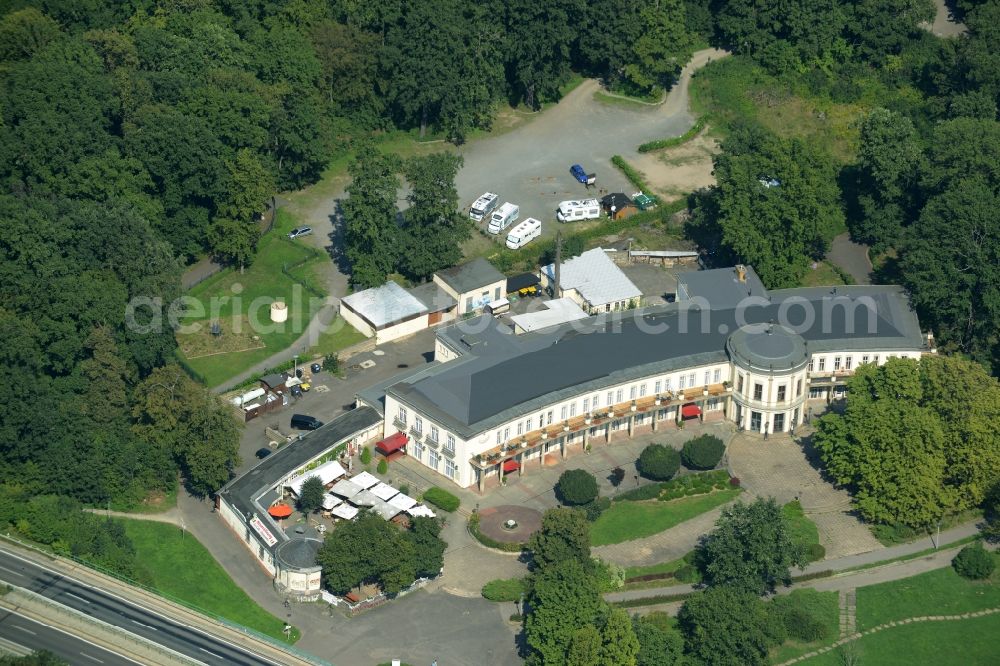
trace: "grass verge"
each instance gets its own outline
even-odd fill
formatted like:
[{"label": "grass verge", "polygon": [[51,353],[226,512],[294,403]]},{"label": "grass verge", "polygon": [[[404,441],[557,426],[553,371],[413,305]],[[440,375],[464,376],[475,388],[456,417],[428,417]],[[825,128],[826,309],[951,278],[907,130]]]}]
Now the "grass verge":
[{"label": "grass verge", "polygon": [[657,500],[638,502],[616,502],[591,525],[591,541],[594,546],[614,544],[656,534],[729,502],[736,498],[740,492],[739,488],[714,492],[709,494],[683,498],[666,502]]},{"label": "grass verge", "polygon": [[136,547],[136,560],[155,590],[212,616],[218,616],[283,642],[294,642],[300,637],[297,628],[287,641],[282,633],[284,622],[259,606],[240,589],[197,539],[173,525],[158,522],[127,519],[123,521],[128,536]]},{"label": "grass verge", "polygon": [[681,135],[653,141],[641,144],[637,149],[639,153],[644,153],[662,149],[670,148],[682,145],[697,136],[707,125],[706,117],[702,117],[688,130]]}]

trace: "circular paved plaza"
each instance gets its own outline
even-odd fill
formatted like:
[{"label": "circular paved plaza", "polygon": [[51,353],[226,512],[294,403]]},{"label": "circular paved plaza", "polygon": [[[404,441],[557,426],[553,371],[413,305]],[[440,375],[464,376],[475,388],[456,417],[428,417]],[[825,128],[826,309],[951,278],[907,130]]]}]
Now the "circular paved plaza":
[{"label": "circular paved plaza", "polygon": [[[480,532],[496,541],[506,543],[522,543],[527,541],[530,536],[541,527],[541,512],[524,506],[503,505],[496,507],[483,509],[479,512],[480,518]],[[516,527],[509,529],[503,525],[509,520],[515,521]]]}]

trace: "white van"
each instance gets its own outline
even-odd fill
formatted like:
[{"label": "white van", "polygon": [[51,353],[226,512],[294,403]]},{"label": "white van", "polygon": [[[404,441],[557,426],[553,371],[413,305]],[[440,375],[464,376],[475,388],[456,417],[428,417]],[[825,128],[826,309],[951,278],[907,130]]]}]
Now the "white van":
[{"label": "white van", "polygon": [[502,206],[493,213],[487,229],[489,233],[497,234],[519,218],[519,207],[506,201]]},{"label": "white van", "polygon": [[506,246],[511,249],[517,249],[522,247],[530,241],[540,236],[541,232],[541,222],[533,218],[528,218],[511,230],[506,239]]},{"label": "white van", "polygon": [[588,199],[586,200],[575,200],[563,201],[558,205],[556,216],[559,222],[570,222],[600,218],[601,212],[600,204],[597,199]]},{"label": "white van", "polygon": [[485,218],[497,207],[499,199],[498,195],[490,192],[486,192],[477,199],[472,205],[470,209],[470,218],[476,222],[480,222]]}]

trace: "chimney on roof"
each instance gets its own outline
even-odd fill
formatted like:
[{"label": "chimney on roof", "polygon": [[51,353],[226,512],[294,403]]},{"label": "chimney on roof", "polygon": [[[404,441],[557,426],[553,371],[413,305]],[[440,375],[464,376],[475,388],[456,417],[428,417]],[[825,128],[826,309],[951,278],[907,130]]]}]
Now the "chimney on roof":
[{"label": "chimney on roof", "polygon": [[742,283],[746,282],[746,266],[738,263],[735,267],[735,269],[738,281]]},{"label": "chimney on roof", "polygon": [[557,232],[555,243],[554,279],[553,292],[553,298],[560,298],[560,275],[561,253],[562,239],[561,232]]}]

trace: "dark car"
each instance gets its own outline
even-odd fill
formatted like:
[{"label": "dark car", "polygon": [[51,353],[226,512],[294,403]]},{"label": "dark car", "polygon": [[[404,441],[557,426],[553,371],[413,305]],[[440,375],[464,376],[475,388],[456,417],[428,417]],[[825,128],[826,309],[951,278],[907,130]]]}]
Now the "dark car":
[{"label": "dark car", "polygon": [[309,415],[296,414],[291,417],[291,427],[296,429],[309,430],[314,430],[323,426],[323,422]]},{"label": "dark car", "polygon": [[290,392],[292,396],[297,398],[302,397],[303,392],[301,386],[295,385],[290,388]]},{"label": "dark car", "polygon": [[580,183],[587,184],[588,180],[586,170],[579,164],[572,165],[570,170],[575,179],[579,181]]},{"label": "dark car", "polygon": [[312,363],[310,367],[312,373],[315,374],[321,372],[322,368],[321,364],[317,362],[318,363]]},{"label": "dark car", "polygon": [[263,459],[270,455],[273,452],[268,448],[265,447],[258,449],[255,453],[256,458]]}]

